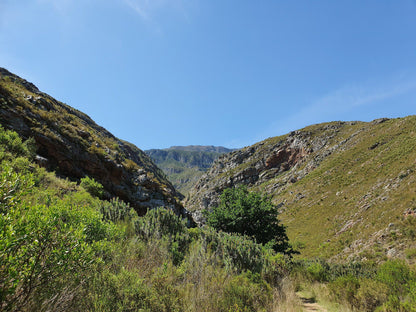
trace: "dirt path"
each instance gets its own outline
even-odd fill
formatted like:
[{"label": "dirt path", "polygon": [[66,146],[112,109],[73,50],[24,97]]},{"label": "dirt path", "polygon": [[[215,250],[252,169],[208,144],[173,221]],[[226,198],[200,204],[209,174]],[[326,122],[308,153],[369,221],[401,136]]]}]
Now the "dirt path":
[{"label": "dirt path", "polygon": [[297,294],[298,296],[302,302],[303,310],[307,312],[313,312],[311,311],[320,312],[327,312],[327,310],[321,306],[313,299],[302,296],[302,294],[298,293]]}]

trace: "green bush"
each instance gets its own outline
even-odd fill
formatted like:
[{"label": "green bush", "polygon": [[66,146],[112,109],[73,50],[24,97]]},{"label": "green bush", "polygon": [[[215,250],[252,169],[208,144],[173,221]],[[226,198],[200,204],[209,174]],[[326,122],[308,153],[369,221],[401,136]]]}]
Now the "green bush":
[{"label": "green bush", "polygon": [[0,161],[5,159],[6,160],[11,160],[17,157],[21,157],[32,158],[35,154],[36,147],[35,146],[35,142],[33,138],[27,140],[23,142],[19,135],[15,132],[10,130],[5,130],[0,124]]},{"label": "green bush", "polygon": [[253,274],[250,272],[246,272],[246,273],[235,276],[225,285],[224,295],[220,304],[224,309],[226,311],[260,311],[266,309],[272,298],[272,291],[270,286],[257,274]]},{"label": "green bush", "polygon": [[138,219],[135,224],[136,232],[144,238],[149,239],[155,237],[160,238],[164,236],[168,236],[173,237],[179,234],[187,234],[186,221],[177,216],[172,210],[163,208],[150,209],[144,217]]},{"label": "green bush", "polygon": [[256,192],[249,192],[245,186],[235,188],[230,188],[225,190],[220,197],[220,204],[207,213],[207,223],[214,228],[229,233],[238,233],[255,238],[258,243],[272,246],[274,250],[279,252],[288,253],[292,252],[287,238],[285,227],[279,224],[277,207],[271,203],[271,199]]},{"label": "green bush", "polygon": [[328,286],[332,294],[337,302],[345,302],[353,306],[357,306],[357,300],[355,296],[360,286],[359,279],[351,275],[342,276],[329,283]]},{"label": "green bush", "polygon": [[307,268],[307,272],[311,280],[321,282],[328,281],[328,268],[325,262],[315,262],[310,264]]},{"label": "green bush", "polygon": [[[144,280],[136,273],[122,268],[119,272],[113,273],[105,271],[95,276],[93,280],[89,281],[88,288],[87,298],[83,298],[82,302],[78,302],[80,310],[88,310],[88,305],[92,311],[124,312],[125,311],[163,311],[163,306],[157,302],[157,294],[145,284]],[[81,306],[86,303],[90,303],[86,306]]]},{"label": "green bush", "polygon": [[262,272],[266,264],[262,245],[258,244],[249,237],[238,234],[232,234],[221,232],[217,232],[211,228],[205,228],[201,234],[201,239],[203,242],[205,247],[205,251],[213,251],[217,259],[226,267],[228,271],[240,273],[249,270],[253,272],[260,273]]},{"label": "green bush", "polygon": [[104,195],[104,187],[99,183],[92,178],[91,178],[87,176],[86,177],[81,179],[80,186],[82,187],[93,196],[94,196],[101,199]]},{"label": "green bush", "polygon": [[416,301],[416,297],[415,293],[416,287],[416,275],[404,261],[400,260],[390,260],[381,265],[377,274],[377,280],[385,284],[388,289],[388,297],[387,301],[382,307],[387,311],[415,311],[415,306],[413,305]]},{"label": "green bush", "polygon": [[376,308],[381,306],[387,300],[388,288],[385,284],[373,279],[364,278],[359,280],[360,286],[355,296],[357,304],[356,308],[360,311],[375,311]]},{"label": "green bush", "polygon": [[149,210],[144,217],[138,219],[135,224],[136,233],[143,239],[150,242],[156,239],[163,239],[167,240],[174,264],[178,264],[182,261],[191,241],[186,224],[186,221],[177,216],[172,210],[163,208]]},{"label": "green bush", "polygon": [[88,269],[100,259],[95,258],[91,247],[86,241],[86,235],[82,224],[68,223],[64,216],[78,213],[72,207],[64,206],[30,206],[19,204],[19,198],[25,190],[25,186],[30,185],[30,177],[13,174],[4,169],[1,173],[0,194],[2,194],[1,202],[0,225],[0,285],[2,285],[0,292],[0,299],[3,311],[19,311],[25,309],[37,310],[43,302],[47,301],[51,304],[57,300],[62,300],[60,290],[70,287],[76,288],[88,273]]},{"label": "green bush", "polygon": [[414,273],[410,269],[408,265],[406,265],[404,261],[398,260],[391,260],[387,261],[381,265],[377,273],[377,280],[387,285],[391,293],[397,295],[402,295],[406,293],[406,288],[410,280],[415,278]]},{"label": "green bush", "polygon": [[377,268],[374,263],[357,262],[337,263],[331,263],[323,259],[312,259],[310,260],[295,260],[291,262],[291,270],[307,277],[310,281],[327,282],[335,281],[338,277],[352,276],[356,278],[374,278],[377,272]]},{"label": "green bush", "polygon": [[137,218],[137,214],[135,210],[128,204],[117,198],[114,198],[109,201],[102,201],[100,204],[100,213],[102,214],[103,220],[110,221],[116,223],[122,221],[131,221]]}]

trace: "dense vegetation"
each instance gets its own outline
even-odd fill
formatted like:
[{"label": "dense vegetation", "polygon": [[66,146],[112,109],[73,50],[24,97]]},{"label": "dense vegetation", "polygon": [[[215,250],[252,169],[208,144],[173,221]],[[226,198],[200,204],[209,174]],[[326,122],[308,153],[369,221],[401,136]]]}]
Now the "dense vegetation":
[{"label": "dense vegetation", "polygon": [[34,147],[32,139],[23,142],[17,133],[0,128],[0,310],[5,311],[301,311],[302,303],[296,293],[318,301],[335,310],[384,311],[416,311],[416,277],[414,268],[400,260],[387,261],[380,265],[373,262],[359,262],[333,265],[322,260],[292,260],[269,247],[255,242],[250,236],[221,232],[209,227],[189,229],[172,211],[161,208],[153,210],[141,218],[129,205],[117,199],[101,200],[102,186],[93,179],[85,177],[80,184],[61,179],[33,163]]},{"label": "dense vegetation", "polygon": [[274,251],[263,248],[247,237],[217,232],[211,229],[188,229],[183,221],[170,210],[158,209],[151,211],[142,219],[126,204],[116,199],[106,201],[99,199],[103,187],[87,176],[80,184],[60,179],[31,162],[34,156],[32,141],[23,142],[15,132],[0,129],[1,159],[0,190],[0,306],[3,311],[134,311],[227,311],[231,309],[250,311],[268,309],[273,303],[273,292],[271,286],[261,277],[267,273],[270,279],[279,277]]},{"label": "dense vegetation", "polygon": [[279,224],[277,207],[271,203],[270,198],[263,196],[259,193],[255,192],[249,192],[245,186],[241,186],[237,188],[231,188],[224,190],[220,198],[220,204],[207,213],[207,224],[218,230],[230,233],[239,233],[251,237],[258,243],[272,247],[276,251],[288,254],[292,253],[291,252],[285,227]]}]

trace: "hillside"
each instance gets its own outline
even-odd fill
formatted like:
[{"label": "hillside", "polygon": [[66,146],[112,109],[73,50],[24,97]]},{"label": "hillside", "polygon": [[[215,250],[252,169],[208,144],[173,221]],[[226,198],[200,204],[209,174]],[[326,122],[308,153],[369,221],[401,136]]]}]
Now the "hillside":
[{"label": "hillside", "polygon": [[144,216],[140,216],[126,203],[118,199],[104,200],[96,196],[94,189],[83,183],[87,179],[82,179],[81,184],[60,178],[33,162],[36,157],[32,139],[23,141],[17,133],[0,127],[0,309],[5,312],[60,311],[97,311],[101,312],[152,311],[238,311],[242,309],[250,311],[271,311],[274,301],[272,287],[259,275],[267,271],[270,282],[280,273],[266,257],[277,256],[272,250],[268,251],[246,237],[217,232],[212,229],[188,228],[186,220],[174,214],[172,210],[163,208],[152,209]]},{"label": "hillside", "polygon": [[142,215],[147,209],[162,206],[170,207],[180,214],[185,213],[179,202],[181,196],[147,155],[131,143],[120,140],[94,122],[90,117],[38,90],[36,86],[0,67],[0,122],[3,127],[16,131],[23,139],[34,138],[37,152],[37,163],[63,177],[73,181],[77,181],[86,176],[93,178],[105,187],[105,198],[118,197],[131,204]]},{"label": "hillside", "polygon": [[[394,120],[381,119],[370,123],[330,123],[312,126],[281,137],[271,138],[247,148],[220,156],[196,186],[193,195],[187,201],[197,218],[202,210],[216,205],[218,196],[225,187],[246,184],[250,186],[224,192],[221,199],[224,209],[208,216],[209,226],[189,228],[189,221],[182,218],[188,212],[178,204],[178,195],[163,174],[142,151],[130,143],[117,139],[82,113],[42,93],[32,84],[2,69],[0,85],[0,310],[12,312],[55,311],[208,311],[212,312],[233,311],[413,311],[416,305],[415,186],[415,116]],[[208,167],[209,160],[186,153],[212,153],[212,151],[180,151],[175,161]],[[285,227],[276,219],[277,211],[272,199],[277,204],[291,240],[287,237]],[[294,258],[291,244],[302,252],[299,258]],[[316,254],[330,259],[315,259]],[[149,210],[157,205],[166,206]]]},{"label": "hillside", "polygon": [[208,146],[193,146],[175,146],[165,149],[156,149],[146,150],[145,153],[150,156],[157,166],[161,168],[171,182],[178,191],[185,195],[189,193],[189,191],[204,173],[220,155],[233,151],[224,147]]},{"label": "hillside", "polygon": [[185,206],[192,211],[196,220],[203,221],[201,211],[216,206],[221,192],[226,188],[244,184],[255,190],[259,190],[272,196],[274,203],[280,207],[280,219],[287,227],[289,238],[302,251],[302,256],[319,256],[335,260],[350,259],[374,259],[379,260],[391,257],[414,258],[416,249],[414,228],[416,211],[416,116],[394,119],[379,119],[372,122],[334,122],[315,125],[278,137],[271,138],[219,158],[191,191],[190,197]]}]

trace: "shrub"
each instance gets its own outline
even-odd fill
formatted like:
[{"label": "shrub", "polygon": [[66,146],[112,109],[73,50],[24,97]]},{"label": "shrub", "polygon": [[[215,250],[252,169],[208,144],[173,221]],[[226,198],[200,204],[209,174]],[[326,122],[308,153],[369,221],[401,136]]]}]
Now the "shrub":
[{"label": "shrub", "polygon": [[321,282],[328,281],[328,273],[327,275],[328,269],[325,262],[315,262],[310,264],[307,268],[307,272],[311,280]]},{"label": "shrub", "polygon": [[405,293],[406,288],[409,281],[415,275],[410,270],[410,269],[403,261],[399,260],[391,260],[382,264],[379,269],[377,273],[377,280],[387,285],[388,285],[390,292],[394,294],[401,295]]},{"label": "shrub", "polygon": [[110,221],[116,223],[120,221],[129,221],[137,218],[137,214],[135,210],[128,204],[117,198],[114,198],[109,201],[102,201],[100,204],[100,213],[102,214],[103,220]]},{"label": "shrub", "polygon": [[139,169],[140,169],[140,167],[137,163],[132,160],[127,158],[123,162],[123,164],[128,171],[135,171]]},{"label": "shrub", "polygon": [[150,209],[144,217],[138,219],[135,224],[136,232],[144,238],[149,239],[154,237],[161,238],[164,236],[168,236],[173,237],[179,234],[187,234],[186,221],[177,216],[172,210],[163,208]]},{"label": "shrub", "polygon": [[35,146],[35,142],[33,138],[27,140],[23,142],[19,135],[15,132],[11,130],[5,130],[0,125],[0,149],[2,156],[8,160],[10,160],[16,157],[24,157],[31,158],[34,156],[36,147]]},{"label": "shrub", "polygon": [[351,275],[346,275],[348,276],[343,276],[339,277],[332,282],[328,284],[330,291],[335,298],[337,302],[345,302],[353,306],[357,306],[357,300],[355,296],[360,286],[359,281],[357,278]]},{"label": "shrub", "polygon": [[86,243],[86,236],[82,224],[73,223],[68,224],[65,215],[78,214],[71,206],[27,206],[19,203],[19,198],[29,183],[20,183],[20,181],[30,180],[30,177],[13,174],[4,170],[1,174],[0,192],[2,196],[2,207],[0,215],[0,273],[0,299],[2,311],[19,311],[24,309],[38,310],[41,304],[45,301],[53,302],[61,299],[61,292],[64,288],[75,287],[84,279],[89,267],[100,259],[95,259],[91,246]]},{"label": "shrub", "polygon": [[94,179],[87,176],[86,177],[81,179],[80,186],[82,187],[93,196],[94,196],[101,199],[104,195],[104,187],[98,182],[94,180]]},{"label": "shrub", "polygon": [[256,192],[249,192],[245,186],[235,188],[225,189],[220,198],[220,204],[212,209],[212,211],[207,213],[207,223],[216,229],[229,233],[238,233],[255,238],[258,243],[271,245],[275,251],[286,253],[290,253],[291,251],[286,232],[285,227],[279,224],[277,208],[271,203],[271,199]]},{"label": "shrub", "polygon": [[175,265],[180,263],[183,260],[185,253],[189,246],[191,240],[186,225],[186,221],[177,216],[172,210],[163,208],[149,210],[144,217],[138,219],[135,224],[136,233],[145,240],[150,242],[156,239],[164,239],[168,241],[168,247]]},{"label": "shrub", "polygon": [[260,274],[265,266],[265,259],[262,246],[251,239],[249,237],[238,234],[232,234],[221,232],[217,232],[211,228],[205,228],[201,234],[201,238],[205,247],[205,252],[212,250],[217,258],[226,268],[230,272],[240,273],[249,270]]},{"label": "shrub", "polygon": [[416,303],[416,297],[415,293],[416,287],[416,275],[404,261],[400,260],[390,260],[381,265],[377,274],[377,280],[385,284],[388,289],[388,297],[387,301],[382,307],[387,311],[415,311],[413,303]]},{"label": "shrub", "polygon": [[355,296],[356,297],[357,307],[360,311],[373,311],[380,306],[386,301],[388,292],[388,287],[384,284],[380,282],[373,279],[365,278],[360,280],[360,286]]},{"label": "shrub", "polygon": [[272,296],[271,287],[263,280],[262,280],[258,274],[252,274],[250,271],[233,277],[225,286],[224,295],[220,304],[224,309],[226,311],[260,311],[266,307],[271,300]]}]

